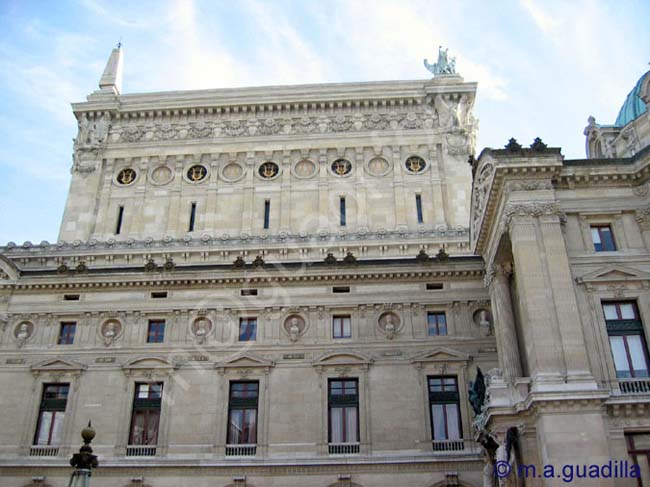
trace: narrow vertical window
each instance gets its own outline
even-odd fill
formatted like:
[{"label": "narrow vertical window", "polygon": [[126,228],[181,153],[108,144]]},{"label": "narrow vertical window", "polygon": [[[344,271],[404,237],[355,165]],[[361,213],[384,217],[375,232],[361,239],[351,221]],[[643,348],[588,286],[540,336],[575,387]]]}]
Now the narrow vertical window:
[{"label": "narrow vertical window", "polygon": [[359,452],[359,404],[358,379],[330,379],[328,386],[328,404],[329,428],[328,433],[329,453],[340,454]]},{"label": "narrow vertical window", "polygon": [[45,446],[50,445],[56,446],[61,444],[63,425],[69,390],[69,384],[62,383],[58,384],[44,384],[42,396],[39,411],[38,421],[33,443],[35,445]]},{"label": "narrow vertical window", "polygon": [[60,345],[68,345],[73,344],[76,328],[76,323],[72,322],[63,322],[60,326],[59,334],[57,343]]},{"label": "narrow vertical window", "polygon": [[[607,302],[602,305],[617,378],[624,379],[646,378],[650,376],[650,363],[647,346],[642,325],[636,304],[632,302]],[[626,386],[621,383],[622,390]]]},{"label": "narrow vertical window", "polygon": [[351,318],[348,314],[344,316],[333,316],[333,338],[337,339],[340,338],[351,338]]},{"label": "narrow vertical window", "polygon": [[436,445],[436,441],[458,440],[461,439],[461,425],[459,403],[459,395],[456,377],[438,376],[428,377],[429,396],[431,425],[432,431],[432,439],[434,442],[434,451],[441,450],[445,450],[444,446]]},{"label": "narrow vertical window", "polygon": [[416,205],[417,219],[419,224],[423,223],[423,219],[422,204],[421,195],[416,193],[415,197]]},{"label": "narrow vertical window", "polygon": [[124,208],[123,206],[119,206],[118,211],[117,222],[116,227],[115,234],[118,235],[122,232],[121,231],[123,220]]},{"label": "narrow vertical window", "polygon": [[239,331],[239,341],[255,341],[256,339],[257,318],[240,318]]},{"label": "narrow vertical window", "polygon": [[[155,455],[155,447],[158,442],[158,437],[161,407],[163,387],[163,383],[159,382],[153,383],[136,383],[129,439],[129,445],[140,446],[153,446],[153,448],[133,448],[131,454],[139,456],[151,456]],[[127,447],[127,456],[130,450]]]},{"label": "narrow vertical window", "polygon": [[193,232],[195,227],[196,209],[196,204],[194,201],[191,205],[190,216],[188,232]]},{"label": "narrow vertical window", "polygon": [[616,245],[613,236],[612,230],[610,225],[598,225],[596,226],[591,226],[592,239],[594,244],[594,248],[596,252],[607,251],[616,251]]},{"label": "narrow vertical window", "polygon": [[340,225],[342,226],[346,226],[346,201],[345,197],[340,197]]},{"label": "narrow vertical window", "polygon": [[446,316],[444,312],[430,312],[427,314],[428,330],[428,336],[436,336],[447,335],[447,331]]},{"label": "narrow vertical window", "polygon": [[[255,382],[230,382],[228,431],[227,440],[228,445],[247,445],[251,446],[257,444],[257,419],[259,388],[259,384],[256,380]],[[248,452],[243,451],[244,454],[254,454],[254,450]],[[232,454],[237,454],[235,450]],[[240,450],[239,455],[243,454]]]},{"label": "narrow vertical window", "polygon": [[147,343],[164,343],[165,324],[165,320],[150,320],[148,324]]},{"label": "narrow vertical window", "polygon": [[265,229],[269,229],[270,221],[270,200],[265,200],[264,205],[264,215],[263,228]]}]

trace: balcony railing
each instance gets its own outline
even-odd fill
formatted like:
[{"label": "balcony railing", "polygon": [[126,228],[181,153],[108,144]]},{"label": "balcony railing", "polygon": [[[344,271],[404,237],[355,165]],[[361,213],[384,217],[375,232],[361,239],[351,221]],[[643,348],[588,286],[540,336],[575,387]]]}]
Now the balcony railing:
[{"label": "balcony railing", "polygon": [[30,447],[29,456],[48,457],[53,457],[58,456],[59,450],[59,446],[54,446],[44,445],[46,446],[39,445],[35,445]]},{"label": "balcony railing", "polygon": [[131,457],[150,457],[156,455],[157,446],[153,445],[128,445],[126,448],[126,456]]},{"label": "balcony railing", "polygon": [[432,443],[433,451],[437,453],[441,453],[456,452],[465,451],[465,439],[457,439],[455,440],[433,440]]},{"label": "balcony railing", "polygon": [[225,450],[225,456],[231,457],[256,456],[256,444],[227,444]]},{"label": "balcony railing", "polygon": [[334,455],[342,455],[359,454],[360,449],[360,445],[358,442],[354,443],[328,443],[328,450],[329,454]]},{"label": "balcony railing", "polygon": [[650,394],[650,378],[644,378],[640,379],[619,379],[618,383],[621,394],[626,395],[646,394]]}]

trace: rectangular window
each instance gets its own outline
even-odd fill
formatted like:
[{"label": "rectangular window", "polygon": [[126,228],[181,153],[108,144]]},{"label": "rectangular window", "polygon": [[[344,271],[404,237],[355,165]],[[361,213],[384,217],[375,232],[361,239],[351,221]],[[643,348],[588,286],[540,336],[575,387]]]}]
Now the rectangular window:
[{"label": "rectangular window", "polygon": [[447,335],[447,331],[446,316],[444,312],[430,312],[427,314],[428,330],[428,336],[440,336]]},{"label": "rectangular window", "polygon": [[349,293],[350,291],[350,287],[348,286],[333,286],[332,291],[334,293]]},{"label": "rectangular window", "polygon": [[51,445],[56,446],[61,444],[64,418],[69,390],[69,384],[44,384],[42,396],[39,411],[38,420],[33,445]]},{"label": "rectangular window", "polygon": [[78,294],[65,294],[63,298],[65,302],[66,301],[79,301],[80,299],[80,295]]},{"label": "rectangular window", "polygon": [[417,219],[419,224],[423,223],[423,219],[422,204],[421,195],[419,194],[415,194],[416,205]]},{"label": "rectangular window", "polygon": [[340,197],[340,226],[346,226],[346,202],[345,197]]},{"label": "rectangular window", "polygon": [[148,324],[147,343],[164,343],[165,324],[165,320],[150,320]]},{"label": "rectangular window", "polygon": [[155,383],[136,383],[135,388],[135,393],[131,423],[129,441],[129,445],[157,445],[163,385],[160,381]]},{"label": "rectangular window", "polygon": [[255,318],[240,318],[239,329],[239,341],[255,341],[256,337],[257,319]]},{"label": "rectangular window", "polygon": [[265,200],[264,205],[264,217],[263,228],[265,229],[269,229],[270,221],[270,200]]},{"label": "rectangular window", "polygon": [[196,203],[194,202],[192,203],[191,204],[190,217],[188,230],[189,232],[193,232],[195,228],[196,208]]},{"label": "rectangular window", "polygon": [[123,222],[124,208],[123,206],[119,206],[116,227],[115,234],[118,235],[121,233],[122,224]]},{"label": "rectangular window", "polygon": [[348,314],[343,316],[333,316],[333,338],[337,339],[340,338],[351,338],[351,318]]},{"label": "rectangular window", "polygon": [[341,444],[342,443],[359,443],[359,420],[358,416],[359,410],[358,379],[329,379],[328,389],[329,443]]},{"label": "rectangular window", "polygon": [[159,291],[157,292],[152,292],[151,294],[151,298],[154,299],[164,299],[168,297],[168,295],[167,291]]},{"label": "rectangular window", "polygon": [[602,303],[610,345],[616,372],[617,378],[646,378],[650,376],[648,350],[644,334],[643,327],[635,302],[604,302]]},{"label": "rectangular window", "polygon": [[432,435],[432,440],[456,440],[461,439],[461,425],[459,403],[459,395],[456,377],[442,376],[428,377],[429,400]]},{"label": "rectangular window", "polygon": [[76,322],[63,322],[60,326],[59,336],[57,343],[61,345],[66,345],[73,344],[76,328]]},{"label": "rectangular window", "polygon": [[612,231],[610,225],[598,225],[596,226],[591,226],[591,230],[592,238],[594,245],[595,251],[599,252],[602,251],[616,251],[616,246],[614,240]]},{"label": "rectangular window", "polygon": [[227,443],[230,445],[252,445],[257,443],[257,417],[259,388],[259,384],[256,380],[255,382],[230,382]]}]

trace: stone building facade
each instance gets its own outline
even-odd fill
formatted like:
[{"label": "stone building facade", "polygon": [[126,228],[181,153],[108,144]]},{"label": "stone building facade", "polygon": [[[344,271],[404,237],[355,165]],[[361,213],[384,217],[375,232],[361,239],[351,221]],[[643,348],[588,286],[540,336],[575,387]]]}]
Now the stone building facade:
[{"label": "stone building facade", "polygon": [[[429,80],[134,94],[121,94],[122,51],[115,49],[96,91],[72,107],[80,128],[75,142],[71,185],[58,243],[9,244],[0,250],[0,385],[3,389],[0,423],[0,486],[67,486],[69,455],[79,447],[81,429],[91,419],[98,434],[92,445],[101,462],[91,481],[96,486],[360,487],[496,485],[492,464],[590,464],[619,459],[637,463],[648,481],[650,379],[647,375],[650,270],[647,196],[649,120],[646,110],[619,127],[601,127],[592,120],[586,130],[589,159],[570,162],[538,140],[526,149],[511,141],[504,150],[486,149],[474,160],[477,122],[471,114],[477,88],[449,70]],[[636,479],[601,479],[599,485],[640,485]],[[526,485],[561,485],[559,479],[526,479]],[[650,102],[646,76],[636,95]],[[499,485],[525,485],[511,474]]]}]

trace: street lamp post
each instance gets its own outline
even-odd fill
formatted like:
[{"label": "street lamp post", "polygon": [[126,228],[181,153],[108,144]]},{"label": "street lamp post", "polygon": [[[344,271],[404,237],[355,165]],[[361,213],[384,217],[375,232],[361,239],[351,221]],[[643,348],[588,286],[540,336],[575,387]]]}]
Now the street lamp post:
[{"label": "street lamp post", "polygon": [[97,468],[98,462],[96,455],[92,455],[92,450],[90,443],[96,434],[89,421],[88,426],[82,430],[81,435],[83,439],[84,443],[80,448],[79,453],[74,453],[69,463],[75,468],[71,476],[68,487],[90,487],[91,468]]}]

